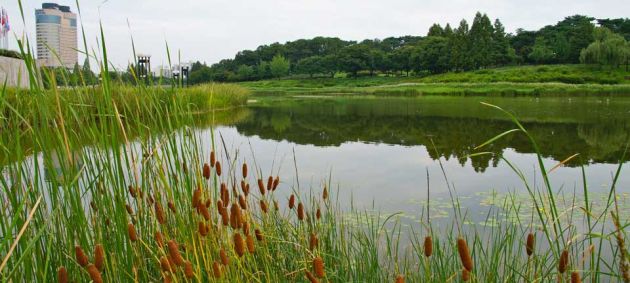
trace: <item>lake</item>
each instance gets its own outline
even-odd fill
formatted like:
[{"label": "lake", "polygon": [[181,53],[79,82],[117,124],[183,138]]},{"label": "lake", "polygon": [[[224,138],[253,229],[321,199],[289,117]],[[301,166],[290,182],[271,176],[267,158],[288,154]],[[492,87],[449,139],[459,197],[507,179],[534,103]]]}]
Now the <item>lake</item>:
[{"label": "lake", "polygon": [[[495,220],[487,215],[490,208],[500,206],[505,196],[511,195],[531,203],[524,185],[505,160],[521,169],[532,186],[541,187],[542,182],[535,152],[523,133],[513,133],[478,151],[473,148],[503,132],[515,128],[514,123],[504,114],[480,103],[485,102],[497,105],[515,114],[537,141],[547,170],[573,155],[580,154],[550,174],[551,183],[564,207],[571,207],[573,200],[580,204],[582,193],[582,165],[586,171],[588,189],[594,208],[605,202],[616,170],[630,136],[630,99],[588,98],[537,98],[451,97],[430,96],[415,98],[295,97],[289,98],[259,97],[249,102],[247,115],[238,122],[213,128],[216,134],[221,136],[228,151],[239,153],[241,159],[253,163],[252,152],[264,177],[281,175],[287,196],[292,187],[305,191],[319,193],[326,182],[337,191],[341,206],[389,214],[399,212],[411,224],[423,216],[427,198],[427,187],[431,188],[431,219],[448,219],[452,212],[450,194],[456,195],[473,222],[489,225]],[[624,203],[630,199],[630,174],[622,174],[618,182],[618,191]],[[203,140],[209,143],[211,132],[211,127],[197,129]],[[494,154],[474,157],[468,155],[485,150]],[[523,214],[530,217],[532,209],[523,209]]]}]

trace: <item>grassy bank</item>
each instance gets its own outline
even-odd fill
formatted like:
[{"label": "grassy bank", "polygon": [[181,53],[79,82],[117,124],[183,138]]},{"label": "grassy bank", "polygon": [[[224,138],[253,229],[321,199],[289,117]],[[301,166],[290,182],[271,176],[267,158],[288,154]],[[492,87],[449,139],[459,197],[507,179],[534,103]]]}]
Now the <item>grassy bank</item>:
[{"label": "grassy bank", "polygon": [[459,73],[451,73],[421,77],[388,77],[384,76],[349,78],[319,78],[285,79],[240,83],[245,87],[252,90],[255,94],[276,95],[286,95],[306,94],[375,95],[411,96],[426,95],[456,95],[461,96],[470,95],[525,96],[559,96],[566,95],[570,96],[591,95],[630,95],[630,81],[625,78],[630,74],[620,69],[611,70],[581,65],[551,65],[547,66],[525,66],[490,69]]}]

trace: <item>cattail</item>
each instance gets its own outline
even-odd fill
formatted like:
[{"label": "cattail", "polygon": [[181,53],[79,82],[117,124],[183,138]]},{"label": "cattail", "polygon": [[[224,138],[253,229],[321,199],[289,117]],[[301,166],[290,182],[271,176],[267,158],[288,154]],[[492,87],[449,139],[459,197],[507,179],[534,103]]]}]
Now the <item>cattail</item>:
[{"label": "cattail", "polygon": [[320,219],[322,215],[321,213],[321,209],[319,208],[317,208],[316,213],[316,219],[318,220]]},{"label": "cattail", "polygon": [[188,173],[188,167],[186,161],[183,161],[182,164],[182,169],[185,175],[186,174]]},{"label": "cattail", "polygon": [[184,266],[184,273],[186,277],[186,278],[190,279],[194,277],[194,272],[192,264],[190,261],[185,261]]},{"label": "cattail", "polygon": [[248,168],[246,163],[245,162],[242,166],[242,174],[244,179],[247,178]]},{"label": "cattail", "polygon": [[78,245],[76,245],[75,248],[75,255],[76,259],[80,266],[84,267],[88,265],[89,264],[89,260],[88,258],[81,247]]},{"label": "cattail", "polygon": [[264,236],[260,230],[259,229],[255,229],[255,235],[257,240],[261,242],[264,241]]},{"label": "cattail", "polygon": [[59,283],[67,283],[69,282],[69,278],[67,270],[64,266],[60,266],[57,272],[57,278]]},{"label": "cattail", "polygon": [[573,273],[572,271],[571,278],[571,283],[580,283],[582,282],[580,274],[578,271],[574,271]]},{"label": "cattail", "polygon": [[262,180],[263,179],[258,179],[258,185],[261,195],[265,195],[265,189],[264,184]]},{"label": "cattail", "polygon": [[319,241],[317,235],[315,233],[311,233],[309,243],[309,248],[311,251],[315,250],[318,246]]},{"label": "cattail", "polygon": [[324,262],[322,258],[318,256],[313,259],[313,269],[315,274],[318,278],[322,278],[325,277],[325,273]]},{"label": "cattail", "polygon": [[213,168],[215,166],[216,160],[216,155],[214,151],[211,151],[210,156],[210,164]]},{"label": "cattail", "polygon": [[133,211],[130,205],[129,204],[125,204],[125,208],[127,212],[129,215],[133,215]]},{"label": "cattail", "polygon": [[91,207],[94,211],[98,211],[98,210],[94,201],[92,201],[94,200],[90,201],[90,205]]},{"label": "cattail", "polygon": [[222,200],[217,200],[217,205],[216,203],[217,209],[217,210],[219,213],[220,215],[222,212],[222,210],[224,206]]},{"label": "cattail", "polygon": [[292,194],[289,199],[289,208],[292,209],[295,207],[295,196]]},{"label": "cattail", "polygon": [[279,205],[278,201],[274,199],[273,202],[275,211],[278,211],[279,209]]},{"label": "cattail", "polygon": [[160,266],[163,272],[173,272],[173,269],[167,257],[163,256],[160,259]]},{"label": "cattail", "polygon": [[133,224],[132,223],[128,223],[128,233],[129,239],[133,242],[137,241],[137,236],[135,228]]},{"label": "cattail", "polygon": [[177,265],[176,264],[172,256],[170,255],[168,255],[167,258],[169,264],[172,272],[174,272],[176,268]]},{"label": "cattail", "polygon": [[246,195],[244,196],[248,196],[249,192],[248,187],[244,180],[242,180],[241,183],[241,188],[242,192]]},{"label": "cattail", "polygon": [[221,249],[219,253],[221,261],[221,263],[225,266],[229,265],[229,258],[227,254],[224,249]]},{"label": "cattail", "polygon": [[130,194],[133,198],[137,198],[137,192],[136,188],[132,187],[134,186],[129,185],[128,188]]},{"label": "cattail", "polygon": [[326,186],[324,186],[324,188],[322,196],[325,201],[328,197],[328,191]]},{"label": "cattail", "polygon": [[158,221],[158,223],[162,224],[166,223],[166,216],[161,206],[158,202],[155,202],[154,208],[155,210],[156,217]]},{"label": "cattail", "polygon": [[240,209],[238,205],[236,204],[232,204],[230,214],[230,224],[232,228],[233,229],[237,229],[241,226],[239,222],[241,217],[240,214]]},{"label": "cattail", "polygon": [[163,279],[163,283],[172,283],[173,281],[172,276],[170,274],[166,274]]},{"label": "cattail", "polygon": [[221,176],[221,164],[217,161],[215,165],[215,168],[217,176]]},{"label": "cattail", "polygon": [[208,163],[204,163],[203,168],[203,177],[207,180],[209,180],[211,176],[211,168]]},{"label": "cattail", "polygon": [[253,253],[255,252],[255,248],[254,239],[251,235],[247,235],[246,238],[246,242],[247,248],[249,253]]},{"label": "cattail", "polygon": [[433,245],[432,238],[431,236],[426,236],[424,240],[424,254],[427,258],[431,257],[433,249]]},{"label": "cattail", "polygon": [[273,189],[271,190],[275,191],[276,190],[278,186],[280,181],[279,176],[275,176],[277,177],[275,178],[273,184]]},{"label": "cattail", "polygon": [[569,254],[568,250],[565,249],[561,254],[559,261],[558,270],[560,274],[563,274],[565,272],[566,272],[569,262]]},{"label": "cattail", "polygon": [[207,222],[208,221],[210,220],[210,214],[208,208],[204,205],[200,205],[198,208],[201,214]]},{"label": "cattail", "polygon": [[260,200],[260,204],[261,210],[265,213],[267,213],[268,212],[268,208],[266,202],[262,199]]},{"label": "cattail", "polygon": [[227,209],[225,206],[221,208],[221,213],[222,223],[224,226],[228,226],[230,223],[230,219],[229,215],[227,211]]},{"label": "cattail", "polygon": [[156,200],[152,197],[154,196],[148,195],[148,201],[149,205],[153,205],[153,204],[155,201]]},{"label": "cattail", "polygon": [[208,232],[206,225],[205,226],[204,222],[200,221],[198,224],[198,230],[199,234],[203,237],[207,236]]},{"label": "cattail", "polygon": [[220,267],[219,262],[215,261],[214,260],[212,270],[213,268],[213,274],[215,278],[221,278],[222,274],[221,269],[221,265]]},{"label": "cattail", "polygon": [[307,270],[305,274],[307,278],[310,282],[311,283],[319,283],[319,281],[311,272]]},{"label": "cattail", "polygon": [[197,188],[193,193],[192,200],[192,204],[193,208],[198,208],[200,205],[201,201],[201,197],[202,193],[201,188]]},{"label": "cattail", "polygon": [[526,252],[528,256],[532,256],[534,252],[535,246],[535,236],[533,233],[529,233],[527,237],[526,246]]},{"label": "cattail", "polygon": [[169,254],[173,260],[176,265],[180,266],[184,264],[184,260],[181,254],[180,253],[178,244],[173,240],[171,240],[167,243]]},{"label": "cattail", "polygon": [[303,221],[305,217],[305,213],[303,204],[300,202],[298,205],[298,210],[297,208],[298,215],[298,219],[301,221]]},{"label": "cattail", "polygon": [[170,210],[175,214],[177,213],[175,205],[172,201],[168,201],[167,205],[168,205],[169,210]]},{"label": "cattail", "polygon": [[398,275],[396,278],[395,282],[398,283],[405,283],[405,277],[402,275]]},{"label": "cattail", "polygon": [[457,245],[458,251],[462,264],[467,271],[472,271],[473,267],[473,261],[470,254],[468,246],[466,242],[463,238],[459,237],[457,241]]},{"label": "cattail", "polygon": [[248,209],[247,208],[247,203],[244,196],[243,195],[239,195],[239,199],[238,197],[240,207],[244,210]]},{"label": "cattail", "polygon": [[273,191],[273,183],[274,181],[272,176],[269,176],[267,182],[267,190],[272,191]]},{"label": "cattail", "polygon": [[155,232],[154,237],[154,239],[160,248],[162,248],[164,246],[162,234],[159,232]]},{"label": "cattail", "polygon": [[468,282],[470,279],[470,271],[465,268],[463,268],[462,271],[462,281],[464,282]]},{"label": "cattail", "polygon": [[89,275],[92,280],[93,283],[101,283],[103,282],[100,271],[92,264],[91,264],[86,267],[86,268]]},{"label": "cattail", "polygon": [[244,234],[244,235],[249,236],[250,234],[250,226],[249,222],[245,221],[243,221],[242,224],[242,230]]},{"label": "cattail", "polygon": [[239,233],[235,233],[234,236],[233,241],[234,239],[234,248],[238,256],[241,257],[244,255],[245,251],[245,245],[243,241],[243,239]]},{"label": "cattail", "polygon": [[104,262],[105,254],[103,246],[101,244],[97,244],[95,247],[94,252],[94,264],[100,272],[101,271],[102,271],[104,267]]}]

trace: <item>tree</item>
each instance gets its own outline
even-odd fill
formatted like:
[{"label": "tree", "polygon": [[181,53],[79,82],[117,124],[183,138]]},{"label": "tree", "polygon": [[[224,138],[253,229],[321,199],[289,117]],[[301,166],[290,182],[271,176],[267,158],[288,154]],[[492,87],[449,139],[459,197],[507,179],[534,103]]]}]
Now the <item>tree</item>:
[{"label": "tree", "polygon": [[450,51],[448,39],[436,36],[434,37],[430,37],[420,43],[412,56],[414,67],[417,71],[422,71],[426,70],[432,73],[440,73],[448,71],[450,68]]},{"label": "tree", "polygon": [[351,74],[352,76],[356,77],[359,71],[364,70],[368,68],[369,58],[369,47],[363,44],[356,44],[344,48],[340,51],[337,57],[337,65],[339,69],[346,72]]},{"label": "tree", "polygon": [[505,65],[513,63],[515,59],[515,53],[514,49],[510,45],[509,40],[506,35],[504,25],[496,18],[493,29],[494,31],[492,37],[492,51],[491,58],[492,64],[496,66]]},{"label": "tree", "polygon": [[451,54],[451,60],[450,64],[452,68],[458,71],[462,71],[470,69],[472,64],[471,59],[469,55],[470,45],[468,34],[469,34],[469,28],[468,24],[466,20],[462,20],[458,27],[450,38]]},{"label": "tree", "polygon": [[284,56],[280,55],[275,55],[269,65],[271,74],[274,78],[277,78],[288,75],[289,70],[290,68],[290,64],[289,62]]},{"label": "tree", "polygon": [[318,56],[313,56],[300,60],[296,66],[296,71],[301,74],[307,74],[311,77],[316,74],[326,72],[322,64],[322,57]]},{"label": "tree", "polygon": [[439,24],[435,23],[430,28],[427,35],[428,37],[433,36],[444,36],[444,30]]},{"label": "tree", "polygon": [[623,64],[627,64],[630,56],[630,48],[627,41],[620,35],[614,33],[606,28],[596,28],[594,31],[594,35],[595,41],[586,48],[581,51],[580,61],[585,64],[598,64],[602,66],[609,66],[612,68],[616,68]]},{"label": "tree", "polygon": [[546,41],[543,37],[537,37],[534,45],[531,52],[528,56],[528,58],[535,62],[539,64],[548,63],[555,58],[555,54],[553,51],[548,45]]},{"label": "tree", "polygon": [[471,48],[469,52],[472,62],[474,68],[481,68],[490,66],[492,62],[493,32],[493,27],[490,20],[486,14],[482,14],[478,12],[475,17],[469,33]]},{"label": "tree", "polygon": [[255,74],[254,68],[252,66],[244,65],[239,66],[237,73],[239,80],[243,80],[244,81],[253,79]]},{"label": "tree", "polygon": [[410,45],[406,45],[393,51],[389,56],[389,60],[392,66],[392,69],[396,71],[405,72],[407,76],[412,69],[411,59],[413,51],[414,51],[414,47]]}]

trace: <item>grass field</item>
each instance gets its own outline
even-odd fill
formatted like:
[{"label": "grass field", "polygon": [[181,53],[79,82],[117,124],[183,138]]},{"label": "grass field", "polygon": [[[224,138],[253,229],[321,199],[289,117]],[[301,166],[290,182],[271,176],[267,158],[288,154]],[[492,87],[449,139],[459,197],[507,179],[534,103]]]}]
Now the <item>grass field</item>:
[{"label": "grass field", "polygon": [[488,95],[511,96],[527,95],[532,96],[555,96],[568,95],[572,96],[589,95],[630,95],[630,74],[621,69],[611,70],[596,67],[579,65],[546,65],[544,66],[523,66],[481,70],[461,73],[451,73],[420,77],[396,77],[382,76],[351,78],[340,77],[334,78],[308,78],[272,80],[240,83],[240,85],[252,90],[254,94],[277,95],[287,94],[291,95],[300,94],[375,95],[401,95],[406,96],[429,95]]}]

